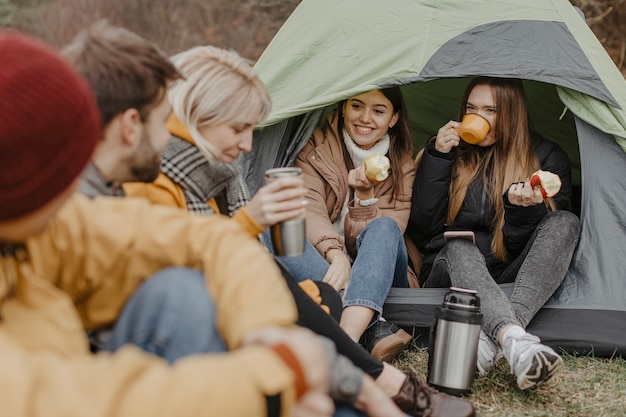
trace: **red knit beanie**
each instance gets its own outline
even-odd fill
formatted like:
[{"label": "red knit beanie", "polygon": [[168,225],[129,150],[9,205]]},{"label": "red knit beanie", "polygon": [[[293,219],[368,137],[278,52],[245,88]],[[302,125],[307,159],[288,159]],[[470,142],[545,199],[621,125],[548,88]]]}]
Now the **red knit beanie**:
[{"label": "red knit beanie", "polygon": [[91,92],[85,81],[51,48],[31,37],[11,31],[0,32],[0,221],[19,218],[40,208],[64,191],[81,173],[89,159],[100,136],[100,117]]}]

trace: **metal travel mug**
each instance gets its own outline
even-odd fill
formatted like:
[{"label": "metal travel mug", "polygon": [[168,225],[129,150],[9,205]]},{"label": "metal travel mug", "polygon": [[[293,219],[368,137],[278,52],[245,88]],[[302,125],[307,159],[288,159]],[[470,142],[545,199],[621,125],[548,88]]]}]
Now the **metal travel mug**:
[{"label": "metal travel mug", "polygon": [[[279,256],[298,256],[304,253],[306,239],[305,222],[305,217],[303,216],[298,218],[283,222],[270,226],[270,233],[275,254]],[[302,177],[302,169],[294,167],[283,167],[281,168],[275,168],[265,171],[265,180],[267,184],[278,178],[289,177]]]},{"label": "metal travel mug", "polygon": [[480,311],[480,301],[476,291],[462,288],[451,287],[449,292],[445,295],[442,305],[436,309],[433,324],[431,328],[429,346],[428,377],[428,383],[435,388],[451,395],[459,396],[470,393],[474,379],[476,369],[478,340],[482,322],[482,315]]}]

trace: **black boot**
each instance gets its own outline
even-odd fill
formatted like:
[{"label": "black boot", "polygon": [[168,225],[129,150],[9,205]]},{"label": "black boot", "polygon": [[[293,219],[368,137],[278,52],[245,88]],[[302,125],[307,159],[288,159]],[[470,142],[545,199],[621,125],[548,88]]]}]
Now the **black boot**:
[{"label": "black boot", "polygon": [[421,417],[475,417],[475,412],[473,405],[468,401],[462,398],[451,396],[436,390],[419,381],[415,373],[409,372],[398,394],[391,398],[401,410],[412,416]]},{"label": "black boot", "polygon": [[375,357],[381,361],[390,362],[398,356],[412,340],[412,336],[396,325],[385,321],[378,321],[366,330],[360,340],[361,344]]}]

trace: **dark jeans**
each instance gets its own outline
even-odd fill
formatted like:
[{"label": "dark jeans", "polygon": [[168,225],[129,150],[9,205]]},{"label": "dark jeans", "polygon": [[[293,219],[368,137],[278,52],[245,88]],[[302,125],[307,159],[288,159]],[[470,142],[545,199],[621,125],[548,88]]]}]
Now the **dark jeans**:
[{"label": "dark jeans", "polygon": [[[451,240],[436,256],[430,273],[424,287],[445,287],[452,286],[477,290],[481,301],[481,309],[483,316],[483,330],[497,343],[499,331],[506,325],[515,324],[525,327],[560,285],[567,271],[579,238],[580,228],[579,219],[572,213],[565,211],[555,211],[547,215],[537,227],[521,254],[516,258],[496,277],[491,274],[479,249],[469,241],[460,239]],[[516,282],[510,299],[503,292],[496,282]]]}]

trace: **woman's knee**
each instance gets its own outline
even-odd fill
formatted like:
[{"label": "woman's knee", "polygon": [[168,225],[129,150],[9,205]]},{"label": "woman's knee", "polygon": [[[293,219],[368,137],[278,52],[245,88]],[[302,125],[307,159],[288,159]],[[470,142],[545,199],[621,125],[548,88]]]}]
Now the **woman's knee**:
[{"label": "woman's knee", "polygon": [[402,236],[402,233],[396,221],[391,218],[387,217],[381,217],[373,220],[368,223],[365,230],[369,231],[393,234],[398,236]]},{"label": "woman's knee", "polygon": [[210,297],[205,281],[204,275],[199,271],[188,268],[166,268],[156,273],[152,276],[138,289],[137,294],[143,301],[148,302],[153,305],[158,305],[160,309],[172,311],[180,311],[190,315],[199,315],[212,314],[213,310],[213,303]]},{"label": "woman's knee", "polygon": [[554,236],[563,235],[563,238],[569,241],[575,238],[577,238],[580,232],[580,219],[574,214],[565,210],[558,210],[548,214],[542,221],[541,229],[548,230],[550,234]]},{"label": "woman's knee", "polygon": [[442,256],[448,259],[457,259],[455,258],[467,259],[468,256],[478,258],[482,257],[481,253],[477,246],[471,242],[465,239],[450,239],[446,244],[438,256]]}]

